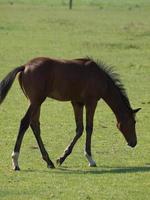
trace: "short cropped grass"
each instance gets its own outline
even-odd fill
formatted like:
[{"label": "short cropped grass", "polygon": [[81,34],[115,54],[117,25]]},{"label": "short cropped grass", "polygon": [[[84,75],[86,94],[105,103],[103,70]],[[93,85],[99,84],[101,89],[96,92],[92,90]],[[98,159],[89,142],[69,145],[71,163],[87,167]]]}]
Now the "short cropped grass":
[{"label": "short cropped grass", "polygon": [[[92,141],[92,150],[94,158],[97,163],[97,168],[89,168],[83,153],[85,138],[85,133],[76,146],[71,155],[62,166],[52,170],[46,168],[46,164],[42,161],[40,153],[31,130],[28,130],[25,136],[21,150],[20,161],[21,172],[15,172],[11,170],[11,154],[15,142],[20,121],[28,106],[28,102],[19,87],[17,79],[4,103],[0,107],[0,200],[22,200],[26,199],[33,200],[49,199],[60,200],[100,200],[98,199],[107,200],[149,200],[150,196],[150,159],[149,155],[150,149],[150,55],[150,11],[149,0],[129,0],[125,1],[121,0],[110,0],[106,1],[98,0],[81,0],[73,1],[73,10],[68,10],[68,1],[63,0],[56,1],[48,0],[44,1],[40,0],[0,0],[0,80],[13,68],[22,64],[33,57],[44,56],[63,58],[73,58],[89,56],[103,61],[109,65],[114,67],[121,77],[127,89],[129,98],[133,108],[142,107],[142,109],[137,116],[137,126],[138,144],[136,148],[132,149],[127,146],[122,136],[118,131],[115,125],[116,121],[112,112],[103,101],[99,102],[95,116],[94,125],[94,131]],[[62,153],[75,133],[75,126],[72,108],[70,102],[64,103],[47,99],[42,108],[41,120],[42,137],[51,158],[54,162]]]}]

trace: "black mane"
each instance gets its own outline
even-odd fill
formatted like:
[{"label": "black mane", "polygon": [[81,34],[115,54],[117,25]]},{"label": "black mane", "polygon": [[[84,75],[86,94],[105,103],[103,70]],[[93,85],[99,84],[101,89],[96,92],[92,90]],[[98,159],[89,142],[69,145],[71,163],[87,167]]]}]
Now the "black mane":
[{"label": "black mane", "polygon": [[108,66],[102,62],[98,60],[96,61],[93,60],[96,64],[105,74],[109,79],[115,86],[118,90],[120,94],[123,101],[130,110],[132,110],[126,90],[121,80],[120,81],[120,77],[119,74],[114,71],[113,67]]}]

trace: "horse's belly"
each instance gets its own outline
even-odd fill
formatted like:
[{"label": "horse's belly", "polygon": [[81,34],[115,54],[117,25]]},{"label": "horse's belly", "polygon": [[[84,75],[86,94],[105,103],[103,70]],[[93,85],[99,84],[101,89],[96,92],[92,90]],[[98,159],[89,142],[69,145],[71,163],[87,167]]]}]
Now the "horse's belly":
[{"label": "horse's belly", "polygon": [[82,99],[82,93],[81,91],[71,90],[60,90],[54,89],[56,90],[51,91],[48,96],[48,97],[61,101],[77,101]]},{"label": "horse's belly", "polygon": [[68,96],[60,94],[60,92],[59,92],[55,90],[55,91],[50,92],[50,95],[49,93],[48,97],[61,101],[69,101],[70,99]]}]

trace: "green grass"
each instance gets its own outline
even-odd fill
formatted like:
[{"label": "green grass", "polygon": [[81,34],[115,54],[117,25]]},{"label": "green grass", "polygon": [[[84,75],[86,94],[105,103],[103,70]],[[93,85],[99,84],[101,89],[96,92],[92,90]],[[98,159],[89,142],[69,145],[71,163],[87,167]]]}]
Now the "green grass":
[{"label": "green grass", "polygon": [[[106,1],[98,0],[94,1],[86,0],[82,0],[74,1],[73,11],[68,10],[68,1],[56,1],[49,0],[44,1],[40,0],[13,0],[15,1],[0,0],[0,80],[13,68],[26,62],[27,60],[37,56],[46,56],[62,58],[72,58],[88,56],[102,60],[108,64],[115,66],[116,71],[120,74],[127,89],[130,100],[134,108],[139,107],[143,107],[137,117],[137,124],[138,144],[135,149],[130,149],[126,144],[122,136],[115,126],[115,118],[111,111],[103,101],[99,103],[96,111],[94,125],[94,131],[92,141],[92,151],[98,167],[90,169],[83,154],[85,134],[80,140],[75,147],[72,154],[61,167],[54,170],[47,169],[45,164],[42,160],[39,150],[35,148],[36,143],[31,130],[28,130],[23,141],[20,158],[20,166],[22,170],[16,173],[11,170],[11,153],[13,149],[20,120],[27,108],[28,103],[21,91],[16,80],[11,90],[3,105],[0,106],[0,200],[12,200],[16,199],[21,200],[27,199],[36,200],[46,199],[85,200],[108,200],[112,199],[125,200],[149,200],[150,194],[150,159],[149,155],[150,149],[150,137],[149,133],[150,127],[150,49],[150,11],[149,0],[140,0],[124,1],[110,0]],[[48,100],[43,104],[41,116],[42,136],[46,147],[53,161],[60,156],[74,135],[75,129],[74,119],[72,109],[70,103],[62,103],[52,100]]]}]

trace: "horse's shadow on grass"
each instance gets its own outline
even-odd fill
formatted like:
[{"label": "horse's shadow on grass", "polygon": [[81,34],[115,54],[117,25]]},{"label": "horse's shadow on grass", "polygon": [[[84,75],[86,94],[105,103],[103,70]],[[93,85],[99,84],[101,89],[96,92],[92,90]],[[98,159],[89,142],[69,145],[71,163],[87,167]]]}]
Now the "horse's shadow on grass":
[{"label": "horse's shadow on grass", "polygon": [[27,170],[23,170],[24,172],[28,172],[28,173],[32,172],[47,173],[64,174],[91,174],[95,175],[102,174],[117,174],[134,173],[143,173],[150,172],[150,165],[144,165],[146,166],[142,166],[124,167],[116,167],[104,166],[96,167],[89,169],[85,169],[73,168],[63,167],[59,167],[55,169],[49,170],[51,171],[45,170],[33,170],[29,169]]},{"label": "horse's shadow on grass", "polygon": [[139,173],[150,172],[150,166],[136,167],[137,166],[131,167],[111,167],[105,166],[103,167],[98,167],[87,170],[74,169],[68,168],[62,168],[64,167],[59,168],[59,173],[76,174],[116,174],[133,173]]}]

